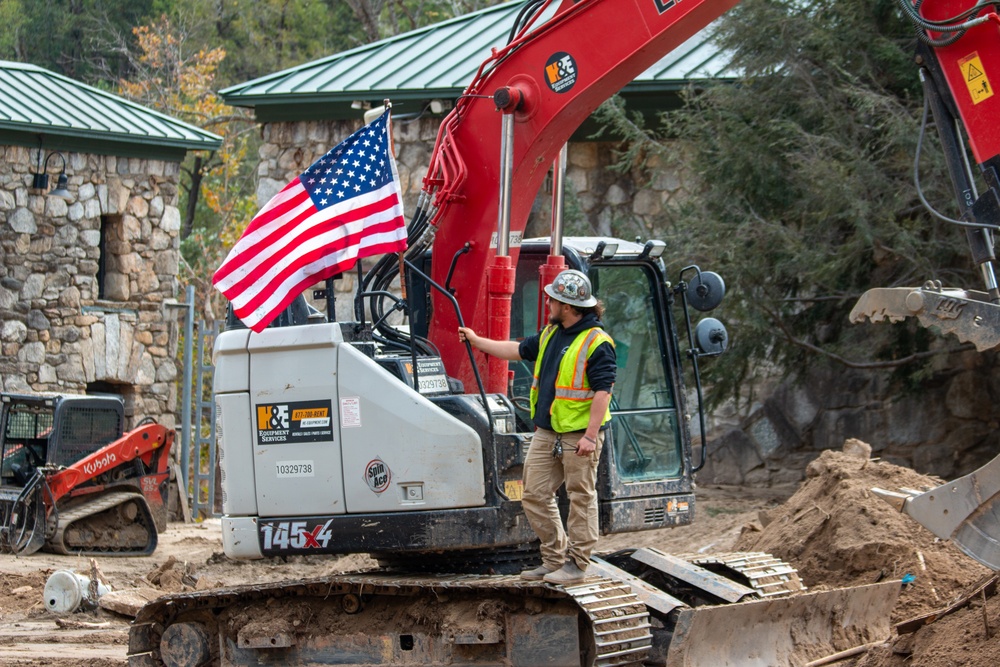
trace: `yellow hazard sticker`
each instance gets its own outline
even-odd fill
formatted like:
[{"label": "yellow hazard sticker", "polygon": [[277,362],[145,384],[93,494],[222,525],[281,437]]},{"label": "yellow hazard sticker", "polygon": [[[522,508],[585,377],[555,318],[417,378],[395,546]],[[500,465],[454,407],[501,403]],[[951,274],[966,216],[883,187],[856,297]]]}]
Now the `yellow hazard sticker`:
[{"label": "yellow hazard sticker", "polygon": [[508,499],[512,501],[521,501],[523,494],[523,484],[522,480],[510,480],[504,482],[504,492]]},{"label": "yellow hazard sticker", "polygon": [[971,96],[973,104],[977,104],[993,96],[993,90],[989,81],[977,52],[973,53],[957,61]]}]

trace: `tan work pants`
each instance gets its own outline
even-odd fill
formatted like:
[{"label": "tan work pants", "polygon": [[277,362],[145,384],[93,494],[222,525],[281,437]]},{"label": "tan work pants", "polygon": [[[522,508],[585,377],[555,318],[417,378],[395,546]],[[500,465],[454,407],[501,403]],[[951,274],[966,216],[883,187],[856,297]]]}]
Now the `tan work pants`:
[{"label": "tan work pants", "polygon": [[[576,445],[583,433],[560,434],[544,429],[536,429],[531,440],[524,467],[524,487],[522,505],[529,523],[541,542],[541,553],[543,564],[550,569],[558,569],[571,558],[582,571],[586,569],[599,536],[598,506],[596,488],[596,476],[600,454],[604,439],[604,432],[599,433],[596,450],[588,456],[581,457],[576,454]],[[565,483],[570,504],[566,530],[564,531],[556,497],[557,490]],[[562,457],[556,457],[552,453],[558,438],[562,443]]]}]

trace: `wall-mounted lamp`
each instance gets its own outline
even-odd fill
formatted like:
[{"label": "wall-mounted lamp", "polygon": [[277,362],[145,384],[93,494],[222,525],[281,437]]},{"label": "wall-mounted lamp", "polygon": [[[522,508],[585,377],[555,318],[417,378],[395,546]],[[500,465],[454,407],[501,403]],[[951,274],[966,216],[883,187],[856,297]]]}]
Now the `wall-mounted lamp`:
[{"label": "wall-mounted lamp", "polygon": [[453,105],[450,100],[440,99],[434,99],[430,101],[429,107],[432,113],[437,114],[441,114],[451,110]]},{"label": "wall-mounted lamp", "polygon": [[38,158],[39,168],[39,172],[33,174],[32,188],[43,191],[44,192],[48,190],[49,178],[47,173],[49,161],[53,156],[58,156],[62,162],[62,166],[55,189],[46,194],[63,199],[68,202],[73,201],[73,195],[67,190],[68,178],[65,172],[66,166],[66,161],[64,156],[58,152],[51,152],[42,163],[42,149],[39,148]]}]

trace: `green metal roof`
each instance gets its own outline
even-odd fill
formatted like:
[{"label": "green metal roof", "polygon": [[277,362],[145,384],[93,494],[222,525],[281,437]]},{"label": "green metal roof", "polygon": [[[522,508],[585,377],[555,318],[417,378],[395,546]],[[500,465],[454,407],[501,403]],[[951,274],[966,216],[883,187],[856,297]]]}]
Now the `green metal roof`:
[{"label": "green metal roof", "polygon": [[34,65],[12,62],[0,61],[0,142],[37,147],[40,140],[48,147],[133,157],[181,159],[187,150],[214,149],[221,145],[221,137],[124,99]]},{"label": "green metal roof", "polygon": [[[380,103],[387,97],[398,103],[406,100],[451,99],[460,95],[492,48],[503,46],[524,0],[517,1],[489,8],[308,63],[222,90],[220,94],[228,104],[254,108],[258,121],[358,118],[358,111],[350,109],[350,103],[356,100]],[[728,67],[728,60],[711,42],[705,29],[667,55],[622,90],[623,96],[640,98],[654,92],[663,103],[664,92],[676,91],[697,80],[736,78],[735,72]],[[398,110],[405,113],[411,109],[404,103]]]}]

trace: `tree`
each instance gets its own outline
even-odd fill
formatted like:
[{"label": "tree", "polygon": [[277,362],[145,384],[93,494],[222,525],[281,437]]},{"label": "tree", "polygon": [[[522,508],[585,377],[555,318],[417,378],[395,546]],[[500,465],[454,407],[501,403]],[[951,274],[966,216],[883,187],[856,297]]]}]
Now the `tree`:
[{"label": "tree", "polygon": [[423,27],[506,1],[507,0],[346,0],[363,28],[367,43],[391,36]]},{"label": "tree", "polygon": [[[684,203],[671,207],[657,223],[678,257],[695,257],[726,275],[730,290],[725,312],[733,322],[733,350],[713,367],[717,396],[734,395],[763,367],[792,370],[831,360],[869,368],[906,364],[902,372],[912,379],[928,372],[927,358],[942,347],[957,347],[912,324],[888,326],[850,325],[847,316],[859,295],[869,287],[919,285],[932,277],[950,284],[965,284],[974,278],[962,232],[937,223],[921,206],[911,177],[923,103],[913,59],[914,33],[891,0],[840,0],[836,3],[795,0],[746,0],[724,17],[717,33],[719,45],[733,54],[733,65],[744,73],[736,85],[718,85],[687,92],[685,109],[665,115],[656,133],[612,103],[603,109],[604,118],[629,139],[624,165],[636,165],[653,155],[690,170],[701,189]],[[949,180],[931,142],[925,141],[921,175],[929,199],[955,216]]]},{"label": "tree", "polygon": [[206,49],[189,46],[185,32],[176,28],[165,15],[159,21],[133,29],[136,47],[126,50],[132,73],[132,78],[119,80],[119,93],[131,99],[223,136],[222,147],[205,155],[202,151],[189,154],[182,165],[183,211],[181,235],[182,252],[194,279],[207,291],[210,271],[218,265],[219,235],[228,227],[243,229],[254,211],[254,194],[251,185],[252,167],[247,159],[255,136],[255,124],[247,111],[226,106],[215,92],[215,76],[226,55],[223,48]]},{"label": "tree", "polygon": [[104,52],[101,36],[107,32],[126,33],[134,26],[144,21],[154,0],[52,0],[48,2],[26,2],[22,0],[3,0],[0,4],[0,58],[33,63],[76,79],[96,83],[103,72],[113,72],[112,80],[125,74],[126,63],[117,54]]}]

